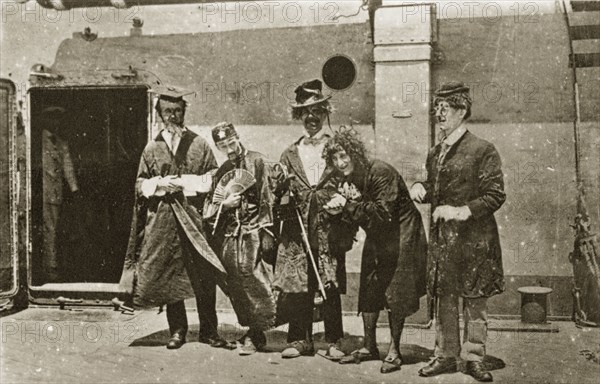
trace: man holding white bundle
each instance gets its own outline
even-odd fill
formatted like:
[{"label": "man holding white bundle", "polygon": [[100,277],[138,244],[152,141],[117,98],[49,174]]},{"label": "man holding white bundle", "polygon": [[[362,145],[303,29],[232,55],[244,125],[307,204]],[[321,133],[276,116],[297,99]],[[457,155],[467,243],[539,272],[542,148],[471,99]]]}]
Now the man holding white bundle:
[{"label": "man holding white bundle", "polygon": [[183,97],[187,93],[171,87],[154,91],[159,95],[156,109],[165,127],[145,148],[140,162],[136,184],[136,201],[129,244],[121,284],[132,296],[134,305],[144,307],[165,305],[171,336],[166,348],[177,349],[185,343],[188,326],[184,300],[196,296],[200,325],[200,341],[215,347],[227,347],[231,346],[217,334],[217,317],[215,307],[217,282],[225,292],[225,270],[206,240],[204,234],[202,216],[203,203],[212,181],[210,172],[217,168],[217,163],[207,142],[184,126],[186,103]]}]

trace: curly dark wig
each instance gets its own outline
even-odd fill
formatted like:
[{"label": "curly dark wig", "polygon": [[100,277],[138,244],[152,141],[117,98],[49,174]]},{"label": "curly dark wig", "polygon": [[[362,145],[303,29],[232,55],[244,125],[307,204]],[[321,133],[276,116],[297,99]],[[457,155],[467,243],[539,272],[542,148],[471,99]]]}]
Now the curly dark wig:
[{"label": "curly dark wig", "polygon": [[334,166],[333,161],[333,155],[343,149],[350,157],[355,164],[355,168],[368,169],[370,162],[367,153],[366,147],[359,134],[354,128],[346,128],[345,126],[341,126],[339,130],[335,132],[333,137],[329,139],[324,148],[322,157],[326,160],[327,165]]},{"label": "curly dark wig", "polygon": [[[292,107],[291,110],[291,116],[293,120],[302,120],[302,115],[304,111],[304,110],[309,107]],[[326,113],[329,114],[333,111],[332,107],[328,100],[326,100],[319,104],[318,104],[321,110]]]}]

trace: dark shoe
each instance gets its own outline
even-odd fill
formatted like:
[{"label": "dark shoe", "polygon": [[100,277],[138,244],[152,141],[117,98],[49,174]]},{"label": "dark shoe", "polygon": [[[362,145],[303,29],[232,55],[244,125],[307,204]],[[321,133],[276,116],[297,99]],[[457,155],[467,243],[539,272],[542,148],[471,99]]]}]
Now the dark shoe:
[{"label": "dark shoe", "polygon": [[314,347],[312,342],[305,341],[304,339],[300,341],[295,341],[289,344],[287,348],[281,353],[281,358],[293,358],[301,356],[313,356],[315,352],[314,351]]},{"label": "dark shoe", "polygon": [[418,372],[419,376],[428,377],[434,376],[445,373],[453,373],[457,372],[457,366],[455,358],[437,358],[428,365],[420,369]]},{"label": "dark shoe", "polygon": [[383,374],[389,373],[400,370],[401,369],[402,361],[401,356],[387,356],[384,360],[382,365],[379,371]]},{"label": "dark shoe", "polygon": [[352,352],[348,355],[340,359],[339,364],[349,364],[353,363],[355,364],[359,364],[364,361],[376,360],[380,359],[379,355],[379,351],[377,349],[367,352],[360,350],[356,350]]},{"label": "dark shoe", "polygon": [[209,344],[211,347],[216,348],[222,348],[229,349],[231,350],[237,348],[234,344],[229,342],[217,335],[218,336],[209,337],[201,336],[199,337],[199,341],[200,343]]},{"label": "dark shoe", "polygon": [[487,370],[482,362],[472,361],[467,361],[466,368],[466,373],[468,374],[478,381],[483,382],[492,382],[493,378],[490,372]]},{"label": "dark shoe", "polygon": [[186,341],[185,333],[181,332],[175,332],[171,337],[168,342],[166,347],[168,348],[166,349],[177,349],[181,347]]}]

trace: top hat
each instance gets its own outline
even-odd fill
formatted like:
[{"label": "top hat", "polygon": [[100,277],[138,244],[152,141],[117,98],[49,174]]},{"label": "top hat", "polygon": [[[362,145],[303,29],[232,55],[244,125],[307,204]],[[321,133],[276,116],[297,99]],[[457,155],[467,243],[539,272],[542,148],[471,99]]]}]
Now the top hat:
[{"label": "top hat", "polygon": [[321,103],[331,98],[331,95],[325,96],[322,93],[322,82],[317,79],[310,81],[306,82],[296,88],[295,91],[296,94],[295,103],[291,103],[291,108],[298,108],[305,107]]},{"label": "top hat", "polygon": [[228,122],[221,122],[215,126],[212,130],[212,137],[214,142],[217,143],[232,137],[237,137],[237,133],[233,124]]}]

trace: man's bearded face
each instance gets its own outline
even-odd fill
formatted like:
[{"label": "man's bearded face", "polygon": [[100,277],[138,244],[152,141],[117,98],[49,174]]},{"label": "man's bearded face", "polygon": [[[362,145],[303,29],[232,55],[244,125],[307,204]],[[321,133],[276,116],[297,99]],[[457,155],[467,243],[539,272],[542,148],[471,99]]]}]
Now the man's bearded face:
[{"label": "man's bearded face", "polygon": [[171,126],[182,127],[184,122],[185,108],[185,103],[182,101],[170,101],[161,99],[159,102],[160,114],[164,124],[167,126],[167,130]]},{"label": "man's bearded face", "polygon": [[239,140],[238,136],[233,136],[226,139],[216,142],[216,146],[219,151],[227,155],[228,159],[235,162],[242,153],[242,149]]}]

